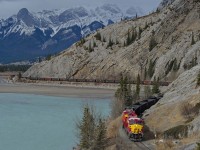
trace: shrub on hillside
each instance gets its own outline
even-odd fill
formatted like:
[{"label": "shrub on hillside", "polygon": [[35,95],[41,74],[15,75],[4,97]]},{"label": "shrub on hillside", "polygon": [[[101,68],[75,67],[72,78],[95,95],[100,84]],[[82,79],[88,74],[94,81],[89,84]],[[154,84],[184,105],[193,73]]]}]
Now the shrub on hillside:
[{"label": "shrub on hillside", "polygon": [[198,103],[194,106],[188,103],[183,103],[180,110],[181,110],[181,112],[182,116],[186,118],[186,120],[187,118],[189,122],[190,121],[194,119],[196,115],[197,116],[198,116],[200,111],[200,103]]},{"label": "shrub on hillside", "polygon": [[196,150],[200,150],[200,143],[197,143],[197,145]]},{"label": "shrub on hillside", "polygon": [[195,42],[193,32],[192,35],[191,45],[193,45],[197,42]]},{"label": "shrub on hillside", "polygon": [[197,86],[200,86],[200,71],[197,78]]},{"label": "shrub on hillside", "polygon": [[152,51],[155,46],[156,48],[157,43],[153,34],[152,36],[149,43],[149,51]]},{"label": "shrub on hillside", "polygon": [[101,35],[98,31],[94,37],[97,38],[95,39],[101,41]]},{"label": "shrub on hillside", "polygon": [[165,131],[164,132],[164,137],[166,138],[170,138],[179,139],[185,137],[189,136],[188,135],[188,126],[186,125],[180,125],[169,129]]},{"label": "shrub on hillside", "polygon": [[184,103],[183,105],[182,103],[181,110],[180,108],[182,116],[186,118],[187,119],[191,119],[193,115],[193,110],[192,112],[193,106],[192,105],[188,103]]}]

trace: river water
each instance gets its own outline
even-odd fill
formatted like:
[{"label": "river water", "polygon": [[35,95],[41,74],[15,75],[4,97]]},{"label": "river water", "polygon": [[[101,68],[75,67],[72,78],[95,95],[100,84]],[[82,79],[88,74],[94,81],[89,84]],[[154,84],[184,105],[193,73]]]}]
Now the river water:
[{"label": "river water", "polygon": [[94,106],[96,110],[106,116],[110,115],[109,114],[109,107],[110,99],[83,99],[81,98],[44,96],[27,94],[14,94],[10,93],[4,94],[0,94],[0,150],[71,150],[74,145],[75,147],[77,141],[75,124],[76,120],[82,116],[82,109],[83,105],[87,103]]}]

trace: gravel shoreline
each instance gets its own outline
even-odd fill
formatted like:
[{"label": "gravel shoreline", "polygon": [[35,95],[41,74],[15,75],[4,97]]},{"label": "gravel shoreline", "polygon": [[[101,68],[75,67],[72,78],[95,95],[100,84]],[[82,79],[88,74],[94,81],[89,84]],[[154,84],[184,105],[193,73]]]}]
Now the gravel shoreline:
[{"label": "gravel shoreline", "polygon": [[54,82],[49,83],[45,82],[31,83],[25,83],[20,82],[16,83],[6,83],[0,84],[0,93],[14,93],[29,94],[44,95],[51,96],[70,97],[92,98],[103,98],[101,99],[108,98],[113,98],[115,90],[116,90],[117,86],[118,85],[108,85],[104,84],[100,85],[88,84],[81,83],[77,84],[73,83],[66,83],[62,84]]}]

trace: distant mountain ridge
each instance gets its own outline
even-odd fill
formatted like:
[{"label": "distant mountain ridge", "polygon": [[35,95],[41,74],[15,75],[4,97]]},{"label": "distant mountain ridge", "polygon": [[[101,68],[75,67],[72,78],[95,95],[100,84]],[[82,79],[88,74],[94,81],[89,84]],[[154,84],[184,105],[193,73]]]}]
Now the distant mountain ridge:
[{"label": "distant mountain ridge", "polygon": [[69,47],[83,37],[93,32],[110,24],[118,22],[122,19],[127,18],[132,18],[136,16],[136,14],[139,16],[144,15],[143,11],[139,8],[132,7],[127,10],[123,11],[117,6],[112,4],[104,4],[103,6],[92,9],[87,9],[83,7],[79,7],[67,9],[53,10],[45,10],[36,13],[32,12],[25,8],[23,8],[19,11],[17,15],[14,15],[5,20],[1,19],[0,22],[0,63],[8,63],[18,61],[34,59],[37,57],[56,53]]}]

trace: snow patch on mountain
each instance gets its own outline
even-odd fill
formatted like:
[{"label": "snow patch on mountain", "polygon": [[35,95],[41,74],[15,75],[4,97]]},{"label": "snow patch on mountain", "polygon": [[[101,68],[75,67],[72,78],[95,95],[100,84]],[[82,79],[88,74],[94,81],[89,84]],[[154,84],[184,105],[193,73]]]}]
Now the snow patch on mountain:
[{"label": "snow patch on mountain", "polygon": [[[26,8],[22,8],[17,14],[12,16],[7,19],[0,19],[0,55],[4,58],[0,62],[4,62],[8,63],[11,60],[18,61],[37,58],[35,57],[45,56],[49,54],[54,54],[66,49],[79,40],[84,37],[90,34],[95,32],[97,29],[102,28],[113,23],[117,23],[124,19],[133,18],[137,15],[140,16],[145,15],[141,9],[132,7],[127,10],[121,10],[117,5],[111,4],[103,4],[105,5],[94,8],[89,8],[80,6],[72,8],[65,9],[45,10],[38,12],[31,12]],[[16,59],[14,58],[19,57]]]},{"label": "snow patch on mountain", "polygon": [[44,10],[36,13],[34,12],[29,12],[27,8],[22,8],[18,13],[18,14],[11,17],[5,20],[1,19],[0,22],[0,28],[8,26],[12,23],[12,27],[8,30],[10,31],[6,32],[5,36],[11,33],[21,32],[20,33],[20,35],[25,34],[29,36],[34,32],[34,27],[38,27],[39,28],[44,32],[47,27],[51,28],[54,32],[50,36],[54,36],[60,29],[69,27],[75,25],[82,27],[90,25],[92,22],[97,21],[102,22],[105,26],[109,24],[109,20],[112,20],[112,22],[118,22],[122,19],[128,17],[134,17],[137,13],[139,17],[140,16],[145,14],[144,13],[141,8],[130,7],[128,10],[121,10],[117,5],[111,4],[104,4],[103,6],[95,8],[96,9],[87,9],[83,7],[77,7],[68,9]]}]

